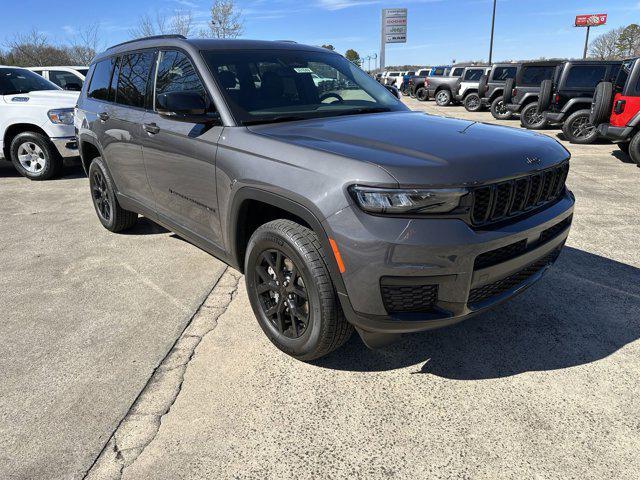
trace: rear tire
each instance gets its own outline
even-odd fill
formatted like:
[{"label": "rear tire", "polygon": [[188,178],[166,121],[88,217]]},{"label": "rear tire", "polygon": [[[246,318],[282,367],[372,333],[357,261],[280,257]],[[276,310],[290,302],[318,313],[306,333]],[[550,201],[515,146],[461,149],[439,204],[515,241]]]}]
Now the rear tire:
[{"label": "rear tire", "polygon": [[426,88],[422,87],[416,91],[416,93],[415,97],[420,101],[427,101],[428,99],[428,91]]},{"label": "rear tire", "polygon": [[546,127],[548,123],[542,114],[538,113],[538,105],[535,101],[525,106],[521,112],[520,118],[522,127],[533,130],[538,130],[542,129]]},{"label": "rear tire", "polygon": [[571,114],[565,121],[562,128],[564,135],[571,143],[578,144],[593,144],[598,138],[597,128],[590,123],[590,110],[579,110]]},{"label": "rear tire", "polygon": [[476,93],[471,93],[464,98],[464,106],[467,111],[472,112],[476,112],[481,110],[482,106],[480,96]]},{"label": "rear tire", "polygon": [[498,96],[492,101],[490,110],[494,118],[500,120],[508,120],[513,117],[513,113],[507,109],[506,105],[503,100],[503,96]]},{"label": "rear tire", "polygon": [[629,143],[628,146],[628,154],[633,161],[640,167],[640,132],[637,132]]},{"label": "rear tire", "polygon": [[120,206],[116,196],[116,192],[114,183],[103,161],[100,157],[96,157],[89,166],[89,179],[90,189],[95,210],[98,217],[103,226],[108,230],[115,233],[123,231],[133,227],[136,223],[138,218],[138,214],[124,209]]},{"label": "rear tire", "polygon": [[61,172],[63,165],[63,161],[59,153],[49,139],[40,133],[36,132],[23,132],[14,137],[10,145],[9,151],[11,160],[15,168],[22,176],[35,181],[48,180],[57,177]]},{"label": "rear tire", "polygon": [[346,320],[340,306],[328,269],[326,255],[316,234],[309,229],[293,221],[281,219],[270,222],[258,228],[249,241],[245,263],[245,279],[249,298],[260,327],[275,346],[285,353],[299,360],[308,361],[322,357],[343,345],[353,333],[353,327]]},{"label": "rear tire", "polygon": [[435,98],[436,104],[439,106],[447,106],[451,103],[452,95],[450,91],[446,89],[443,89],[437,92],[436,91]]}]

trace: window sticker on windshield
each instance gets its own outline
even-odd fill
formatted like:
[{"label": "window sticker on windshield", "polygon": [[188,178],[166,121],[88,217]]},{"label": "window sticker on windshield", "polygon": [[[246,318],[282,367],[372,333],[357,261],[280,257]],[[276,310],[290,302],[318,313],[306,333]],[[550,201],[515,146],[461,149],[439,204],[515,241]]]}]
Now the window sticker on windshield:
[{"label": "window sticker on windshield", "polygon": [[294,71],[297,73],[304,74],[309,73],[313,73],[313,72],[310,68],[304,67],[300,67],[298,68],[294,68]]}]

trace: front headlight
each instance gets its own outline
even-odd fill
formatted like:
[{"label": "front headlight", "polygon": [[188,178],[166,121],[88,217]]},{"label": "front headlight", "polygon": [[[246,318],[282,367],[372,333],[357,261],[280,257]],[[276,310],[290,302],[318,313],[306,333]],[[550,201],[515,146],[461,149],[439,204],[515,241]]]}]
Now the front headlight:
[{"label": "front headlight", "polygon": [[352,186],[350,190],[355,200],[364,211],[372,213],[387,214],[415,214],[446,213],[455,210],[460,204],[461,198],[469,192],[464,188],[404,189],[385,189],[370,187]]},{"label": "front headlight", "polygon": [[66,109],[54,109],[47,112],[49,118],[52,123],[56,124],[73,125],[74,121],[74,111],[71,107]]}]

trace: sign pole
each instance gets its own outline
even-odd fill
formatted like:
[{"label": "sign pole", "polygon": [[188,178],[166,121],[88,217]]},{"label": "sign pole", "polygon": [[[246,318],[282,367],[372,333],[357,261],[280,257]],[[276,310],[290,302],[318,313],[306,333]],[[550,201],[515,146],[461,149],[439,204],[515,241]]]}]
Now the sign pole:
[{"label": "sign pole", "polygon": [[586,33],[585,44],[584,46],[583,59],[586,59],[587,55],[588,46],[590,30],[590,26],[587,26]]},{"label": "sign pole", "polygon": [[384,72],[385,64],[385,49],[386,45],[385,28],[385,20],[386,16],[385,14],[385,10],[382,10],[381,19],[381,35],[380,58],[380,70]]}]

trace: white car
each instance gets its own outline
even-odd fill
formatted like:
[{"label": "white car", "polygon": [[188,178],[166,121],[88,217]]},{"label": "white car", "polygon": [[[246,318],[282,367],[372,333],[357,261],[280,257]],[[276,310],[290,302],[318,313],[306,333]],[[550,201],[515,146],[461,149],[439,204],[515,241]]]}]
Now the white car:
[{"label": "white car", "polygon": [[465,68],[458,82],[458,88],[455,97],[456,101],[463,103],[467,107],[472,109],[469,111],[478,111],[481,107],[480,98],[478,94],[479,82],[483,75],[487,75],[491,71],[491,66],[469,66]]},{"label": "white car", "polygon": [[311,76],[315,85],[318,86],[323,83],[326,82],[333,82],[336,80],[332,78],[330,78],[322,77],[315,73],[312,73]]},{"label": "white car", "polygon": [[74,109],[79,93],[66,91],[35,73],[24,68],[0,66],[0,159],[10,160],[21,175],[33,180],[43,180],[51,178],[60,173],[64,158],[77,157],[79,153],[74,128]]},{"label": "white car", "polygon": [[88,71],[88,67],[84,66],[48,66],[46,67],[29,67],[28,69],[44,77],[65,90],[80,91]]},{"label": "white car", "polygon": [[389,71],[386,76],[385,79],[385,85],[393,86],[398,87],[401,85],[397,84],[398,80],[402,81],[402,72],[396,71]]}]

